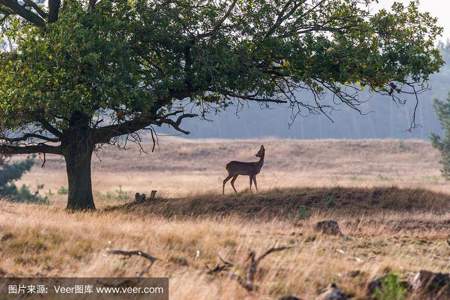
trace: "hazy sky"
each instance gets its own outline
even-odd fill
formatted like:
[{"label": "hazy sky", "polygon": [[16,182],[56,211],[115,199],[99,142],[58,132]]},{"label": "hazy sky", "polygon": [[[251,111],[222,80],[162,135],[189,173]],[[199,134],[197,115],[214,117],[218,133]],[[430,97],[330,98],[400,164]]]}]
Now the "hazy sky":
[{"label": "hazy sky", "polygon": [[[444,27],[444,31],[443,36],[440,38],[445,41],[448,39],[450,40],[450,0],[420,0],[420,6],[421,10],[425,11],[430,12],[433,16],[438,17],[440,25]],[[385,7],[390,7],[395,0],[379,0],[380,6]],[[396,2],[402,2],[406,4],[410,2],[410,0],[396,0]]]}]

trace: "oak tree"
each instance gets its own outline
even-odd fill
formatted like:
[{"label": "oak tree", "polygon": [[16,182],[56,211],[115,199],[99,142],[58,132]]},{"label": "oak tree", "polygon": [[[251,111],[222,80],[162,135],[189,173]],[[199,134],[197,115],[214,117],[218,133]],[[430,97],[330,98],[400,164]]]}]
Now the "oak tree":
[{"label": "oak tree", "polygon": [[[434,45],[441,29],[431,15],[419,11],[415,1],[406,6],[396,2],[390,10],[369,11],[375,0],[274,0],[102,0],[98,1],[48,0],[48,4],[30,0],[0,0],[1,44],[0,67],[0,151],[6,154],[44,153],[62,155],[66,161],[69,189],[67,208],[72,209],[94,209],[91,181],[91,156],[101,144],[115,143],[157,126],[167,125],[183,133],[189,133],[181,127],[184,119],[206,114],[210,110],[221,110],[235,102],[249,101],[290,105],[295,111],[320,112],[326,114],[334,105],[323,101],[325,91],[333,95],[335,104],[343,103],[357,110],[361,101],[359,97],[363,89],[386,95],[399,102],[401,95],[419,92],[425,85],[430,75],[438,70],[443,61]],[[299,90],[310,91],[311,98],[300,98]],[[186,110],[186,104],[197,113]]]}]

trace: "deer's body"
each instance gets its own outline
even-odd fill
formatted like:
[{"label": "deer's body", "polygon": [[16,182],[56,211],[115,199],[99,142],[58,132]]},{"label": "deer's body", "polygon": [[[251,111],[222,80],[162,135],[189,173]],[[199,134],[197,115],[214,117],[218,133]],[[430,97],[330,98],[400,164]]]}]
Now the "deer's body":
[{"label": "deer's body", "polygon": [[259,174],[264,163],[265,151],[264,146],[262,146],[256,155],[260,160],[256,162],[247,162],[233,161],[229,162],[226,166],[226,170],[228,171],[228,176],[224,179],[223,184],[223,195],[224,193],[225,185],[231,178],[231,185],[234,191],[237,193],[237,191],[234,185],[235,181],[239,175],[249,176],[250,182],[250,191],[254,182],[256,190],[258,190],[257,185],[256,179],[256,175]]}]

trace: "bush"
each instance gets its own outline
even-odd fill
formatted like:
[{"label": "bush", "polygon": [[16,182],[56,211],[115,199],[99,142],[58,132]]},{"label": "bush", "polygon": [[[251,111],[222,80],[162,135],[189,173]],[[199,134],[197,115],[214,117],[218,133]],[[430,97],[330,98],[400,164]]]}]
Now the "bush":
[{"label": "bush", "polygon": [[442,168],[441,170],[444,177],[450,180],[450,95],[445,102],[440,101],[436,100],[434,104],[439,120],[444,131],[443,138],[435,134],[431,136],[432,145],[440,151],[442,156],[441,160]]},{"label": "bush", "polygon": [[62,186],[57,190],[57,194],[60,195],[67,195],[68,193],[68,188],[64,187],[66,186]]},{"label": "bush", "polygon": [[105,196],[107,200],[111,200],[126,201],[130,200],[130,196],[128,192],[122,190],[122,186],[118,186],[120,187],[113,192],[107,192]]},{"label": "bush", "polygon": [[[19,189],[14,182],[19,179],[27,172],[32,168],[35,162],[34,157],[31,157],[19,162],[9,163],[6,158],[2,156],[0,159],[0,198],[4,198],[11,201],[16,202],[36,203],[43,204],[49,203],[47,197],[43,197],[39,195],[39,189],[33,193],[28,186],[22,185]],[[41,185],[40,188],[44,188]]]},{"label": "bush", "polygon": [[324,199],[325,206],[328,208],[336,207],[335,206],[336,204],[336,200],[334,195],[332,194],[328,194]]},{"label": "bush", "polygon": [[406,294],[407,290],[405,288],[397,275],[393,273],[389,273],[382,279],[381,284],[381,288],[379,288],[375,291],[374,298],[377,300],[402,300],[406,299]]},{"label": "bush", "polygon": [[305,206],[300,206],[298,210],[298,218],[302,220],[307,219],[311,216],[309,209]]}]

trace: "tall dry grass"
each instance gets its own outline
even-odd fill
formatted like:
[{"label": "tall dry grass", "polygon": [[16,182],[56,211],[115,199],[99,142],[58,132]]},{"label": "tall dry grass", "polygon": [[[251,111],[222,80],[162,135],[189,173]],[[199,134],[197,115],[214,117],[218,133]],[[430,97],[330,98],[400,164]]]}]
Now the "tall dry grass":
[{"label": "tall dry grass", "polygon": [[[144,272],[144,276],[166,276],[170,278],[170,299],[273,299],[290,293],[305,299],[313,299],[332,281],[359,300],[365,298],[365,286],[368,280],[389,270],[406,277],[421,269],[450,273],[449,244],[450,211],[444,196],[419,196],[419,192],[388,189],[384,199],[396,209],[386,210],[379,204],[356,205],[356,197],[349,205],[353,215],[337,209],[311,210],[307,216],[299,212],[300,207],[293,206],[294,217],[275,213],[269,218],[249,217],[255,207],[268,206],[280,196],[286,205],[294,201],[307,201],[312,198],[300,198],[299,193],[313,194],[322,200],[321,187],[350,187],[345,197],[335,201],[339,205],[354,196],[354,187],[366,188],[383,186],[416,187],[447,193],[450,186],[440,177],[437,151],[424,141],[293,141],[289,140],[239,141],[192,141],[168,139],[160,142],[159,151],[153,154],[141,154],[134,148],[127,152],[106,148],[100,161],[94,162],[94,187],[99,207],[122,204],[124,200],[105,197],[106,192],[114,192],[120,187],[131,194],[157,189],[159,195],[178,198],[166,199],[152,207],[135,206],[89,213],[69,213],[63,210],[65,195],[56,195],[55,191],[66,184],[63,162],[58,158],[48,156],[46,168],[37,167],[22,180],[29,185],[42,184],[52,191],[52,206],[21,205],[0,201],[0,276],[135,276]],[[266,165],[257,180],[263,191],[253,196],[246,192],[221,198],[220,194],[225,162],[234,159],[252,159],[261,142],[267,147]],[[267,257],[262,263],[256,282],[259,290],[250,294],[227,276],[208,275],[206,266],[213,267],[220,256],[235,263],[234,272],[242,274],[249,249],[260,253],[275,245],[288,245],[294,248]],[[160,258],[147,272],[148,262],[140,257],[126,258],[108,255],[107,249],[139,249]],[[326,236],[315,232],[312,227],[317,221],[330,218],[337,220],[343,229],[344,236]],[[210,213],[218,209],[210,201],[223,201],[225,206],[240,210],[251,207],[245,215],[237,213],[226,216]],[[189,217],[189,206],[209,204],[207,213]],[[155,209],[169,206],[182,212],[169,218]],[[412,208],[408,204],[416,198],[430,203],[418,204]],[[248,185],[247,179],[238,182],[240,191]],[[294,189],[270,190],[289,187]]]},{"label": "tall dry grass", "polygon": [[[449,221],[450,213],[437,216],[427,213],[383,213],[363,216],[357,219],[333,214],[316,214],[305,220],[290,222],[274,219],[270,221],[247,220],[235,217],[215,218],[167,219],[155,216],[138,216],[121,212],[67,213],[63,209],[28,205],[16,205],[1,202],[1,220],[0,273],[5,276],[135,276],[147,268],[148,262],[140,257],[124,258],[108,255],[106,251],[112,248],[145,251],[161,259],[143,276],[166,276],[170,277],[171,299],[271,299],[288,294],[298,295],[310,300],[330,283],[335,282],[347,292],[364,299],[366,281],[390,269],[405,276],[421,269],[444,272],[450,272],[449,247],[447,243],[448,229],[438,224]],[[288,245],[294,248],[270,256],[264,260],[257,278],[258,291],[249,294],[234,281],[224,276],[207,275],[207,266],[212,267],[219,262],[218,255],[237,264],[233,272],[244,273],[242,267],[250,249],[260,253],[275,245]],[[334,218],[340,223],[345,236],[333,237],[317,234],[312,228],[315,222],[325,218]],[[436,225],[426,228],[393,230],[392,223],[400,223],[405,220],[413,220]],[[351,271],[360,271],[352,276]]]}]

